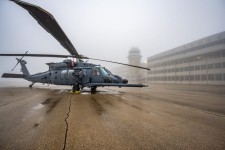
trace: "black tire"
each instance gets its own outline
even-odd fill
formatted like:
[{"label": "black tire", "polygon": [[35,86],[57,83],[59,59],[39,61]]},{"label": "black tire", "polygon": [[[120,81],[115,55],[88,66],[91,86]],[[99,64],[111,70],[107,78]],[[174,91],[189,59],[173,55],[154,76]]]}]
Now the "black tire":
[{"label": "black tire", "polygon": [[73,84],[73,92],[79,91],[80,89],[79,84],[75,84],[74,86]]},{"label": "black tire", "polygon": [[95,93],[97,88],[97,86],[93,86],[92,88],[91,86],[91,93]]}]

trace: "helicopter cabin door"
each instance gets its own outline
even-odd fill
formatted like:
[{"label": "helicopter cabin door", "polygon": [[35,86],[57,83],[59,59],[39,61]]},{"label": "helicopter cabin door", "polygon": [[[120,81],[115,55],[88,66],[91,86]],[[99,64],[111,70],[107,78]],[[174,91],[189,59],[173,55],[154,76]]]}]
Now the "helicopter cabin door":
[{"label": "helicopter cabin door", "polygon": [[61,84],[64,85],[73,85],[75,81],[75,78],[73,74],[74,74],[74,70],[62,70],[61,73]]},{"label": "helicopter cabin door", "polygon": [[85,84],[90,83],[91,79],[91,75],[92,69],[90,68],[83,68],[82,71],[83,75],[82,79],[82,83]]}]

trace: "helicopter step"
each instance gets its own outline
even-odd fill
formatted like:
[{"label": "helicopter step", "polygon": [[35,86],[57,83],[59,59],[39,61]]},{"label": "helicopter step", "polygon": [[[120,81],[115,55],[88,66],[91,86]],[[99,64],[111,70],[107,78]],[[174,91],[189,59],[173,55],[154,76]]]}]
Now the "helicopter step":
[{"label": "helicopter step", "polygon": [[93,88],[91,87],[103,86],[101,87],[108,86],[109,87],[110,86],[125,87],[146,87],[149,85],[137,84],[131,84],[117,83],[89,83],[85,85],[85,86]]}]

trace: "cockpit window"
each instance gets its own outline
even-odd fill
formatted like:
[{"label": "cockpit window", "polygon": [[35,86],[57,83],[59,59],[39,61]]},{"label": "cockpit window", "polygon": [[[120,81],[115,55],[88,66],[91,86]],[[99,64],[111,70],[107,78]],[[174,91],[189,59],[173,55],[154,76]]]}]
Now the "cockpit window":
[{"label": "cockpit window", "polygon": [[92,75],[95,76],[99,76],[100,75],[100,71],[99,68],[92,68]]},{"label": "cockpit window", "polygon": [[110,75],[113,75],[108,69],[104,68],[106,72]]},{"label": "cockpit window", "polygon": [[109,75],[109,74],[105,69],[105,68],[100,67],[101,73],[104,75]]}]

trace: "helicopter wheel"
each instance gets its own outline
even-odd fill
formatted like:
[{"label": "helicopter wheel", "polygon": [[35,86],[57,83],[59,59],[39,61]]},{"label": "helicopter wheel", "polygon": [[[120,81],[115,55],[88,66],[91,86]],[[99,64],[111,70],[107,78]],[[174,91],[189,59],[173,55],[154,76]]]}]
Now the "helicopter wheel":
[{"label": "helicopter wheel", "polygon": [[73,92],[79,91],[80,89],[79,84],[75,84],[74,86],[73,84]]},{"label": "helicopter wheel", "polygon": [[91,93],[95,93],[96,91],[97,86],[93,86],[92,88],[91,86]]}]

